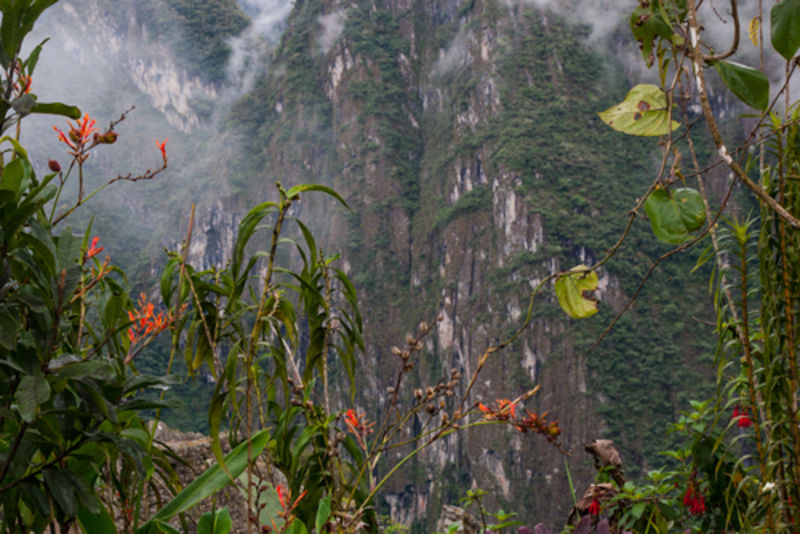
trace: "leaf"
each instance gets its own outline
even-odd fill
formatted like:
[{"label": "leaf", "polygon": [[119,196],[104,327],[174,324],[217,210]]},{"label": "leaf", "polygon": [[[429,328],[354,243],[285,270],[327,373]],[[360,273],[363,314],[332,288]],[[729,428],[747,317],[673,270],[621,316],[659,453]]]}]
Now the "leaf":
[{"label": "leaf", "polygon": [[761,110],[766,110],[769,105],[770,83],[764,74],[757,70],[748,66],[733,62],[720,61],[715,63],[715,67],[722,79],[731,91],[741,100],[750,107]]},{"label": "leaf", "polygon": [[17,331],[19,324],[13,313],[5,306],[1,306],[0,309],[0,347],[11,350],[15,349],[17,336]]},{"label": "leaf", "polygon": [[[157,520],[167,521],[172,517],[191,508],[203,500],[209,497],[229,484],[231,480],[226,472],[218,464],[211,467],[199,476],[162,508],[156,514],[152,519],[140,527],[136,532],[140,534],[146,533],[152,524]],[[225,457],[225,464],[231,476],[235,478],[246,469],[248,457],[248,441],[243,441]],[[251,440],[253,458],[260,455],[267,443],[269,435],[268,430],[262,430],[253,436]]]},{"label": "leaf", "polygon": [[598,312],[597,302],[584,296],[584,292],[592,291],[598,287],[599,281],[597,274],[584,265],[579,265],[557,279],[555,286],[556,295],[561,306],[567,314],[576,319],[587,318]]},{"label": "leaf", "polygon": [[690,237],[690,233],[702,227],[705,222],[706,216],[703,201],[699,192],[690,188],[682,188],[669,192],[660,188],[652,192],[644,204],[645,210],[650,221],[654,233],[658,239],[671,244],[679,244],[685,241]]},{"label": "leaf", "polygon": [[102,506],[99,513],[95,514],[89,511],[85,506],[81,506],[78,512],[78,520],[84,533],[117,533],[115,524],[108,511]]},{"label": "leaf", "polygon": [[330,517],[331,513],[331,497],[329,496],[320,500],[317,510],[316,518],[315,522],[316,532],[320,533],[323,532],[323,527]]},{"label": "leaf", "polygon": [[203,514],[198,523],[197,534],[229,534],[232,527],[232,520],[227,507],[217,510],[212,510]]},{"label": "leaf", "polygon": [[24,94],[14,99],[11,103],[12,108],[21,116],[25,116],[30,114],[36,102],[35,97],[29,94]]},{"label": "leaf", "polygon": [[318,184],[302,184],[293,187],[286,192],[287,198],[294,200],[301,192],[310,191],[316,191],[323,192],[337,199],[346,209],[351,210],[344,200],[336,191],[329,187]]},{"label": "leaf", "polygon": [[57,469],[49,469],[44,472],[44,479],[47,486],[47,489],[65,515],[71,517],[77,514],[79,505],[74,488],[68,476]]},{"label": "leaf", "polygon": [[231,271],[238,279],[240,267],[244,257],[245,248],[248,242],[257,228],[257,226],[266,215],[277,210],[278,206],[273,202],[264,202],[251,209],[240,222],[236,238],[232,252],[232,256],[231,260],[232,264]]},{"label": "leaf", "polygon": [[658,86],[646,84],[638,84],[630,90],[624,101],[598,114],[603,121],[615,130],[632,135],[643,136],[659,136],[667,134],[681,126],[678,122],[670,119],[667,107],[666,95]]},{"label": "leaf", "polygon": [[35,419],[37,408],[50,398],[51,389],[50,385],[43,375],[26,375],[21,380],[17,388],[15,395],[15,399],[17,403],[17,407],[24,421],[31,424]]},{"label": "leaf", "polygon": [[771,11],[771,41],[773,46],[787,61],[792,59],[800,46],[800,0],[785,0],[774,5]]},{"label": "leaf", "polygon": [[82,114],[81,110],[76,106],[67,105],[59,102],[53,102],[51,103],[37,103],[31,108],[31,113],[45,114],[49,114],[63,116],[75,120],[81,119]]},{"label": "leaf", "polygon": [[308,530],[304,523],[298,519],[296,517],[285,531],[286,534],[308,534]]},{"label": "leaf", "polygon": [[591,515],[585,515],[581,520],[575,528],[572,534],[589,534],[592,529],[592,519]]},{"label": "leaf", "polygon": [[654,63],[654,57],[652,52],[654,40],[658,37],[669,40],[672,38],[672,31],[670,25],[668,24],[649,7],[638,7],[631,13],[630,24],[632,33],[635,39],[640,42],[640,46],[643,57],[649,68]]}]

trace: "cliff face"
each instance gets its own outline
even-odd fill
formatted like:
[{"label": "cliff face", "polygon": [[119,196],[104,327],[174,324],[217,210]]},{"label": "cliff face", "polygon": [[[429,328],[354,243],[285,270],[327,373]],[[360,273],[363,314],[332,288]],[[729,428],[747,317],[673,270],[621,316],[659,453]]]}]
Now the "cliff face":
[{"label": "cliff face", "polygon": [[[326,207],[313,205],[301,216],[326,223],[318,226],[331,248],[341,248],[364,300],[369,340],[359,398],[366,408],[381,404],[395,368],[388,349],[419,321],[440,317],[416,379],[423,385],[455,368],[469,377],[485,347],[509,336],[524,321],[531,289],[548,274],[596,259],[615,241],[638,188],[647,183],[651,160],[645,144],[609,132],[594,115],[626,93],[622,69],[592,52],[587,43],[588,30],[570,25],[550,12],[522,3],[485,0],[418,3],[399,0],[348,2],[298,1],[273,59],[275,67],[233,110],[231,123],[241,130],[251,166],[268,169],[266,181],[248,180],[246,191],[264,190],[272,177],[286,182],[323,181],[342,191],[354,214],[325,213]],[[679,313],[666,314],[649,299],[615,335],[629,340],[642,327],[654,333],[624,351],[610,343],[600,348],[589,363],[585,349],[631,292],[644,259],[656,246],[637,230],[633,239],[641,251],[621,254],[601,276],[602,319],[588,326],[566,319],[548,293],[536,300],[533,322],[516,344],[491,359],[480,376],[478,394],[484,398],[514,397],[539,383],[543,388],[528,408],[547,411],[563,425],[565,446],[580,452],[580,444],[606,432],[638,446],[638,469],[647,467],[645,450],[667,419],[680,409],[687,369],[670,367],[676,359],[694,363],[698,345],[674,337],[673,323]],[[432,517],[442,502],[452,502],[477,485],[528,520],[561,520],[570,500],[563,458],[541,440],[511,432],[473,430],[435,445],[405,475],[396,478],[385,496],[391,514],[405,523]],[[657,400],[631,396],[631,390],[661,373],[660,384],[671,384]],[[579,452],[571,461],[572,476],[580,480],[591,475]],[[626,407],[637,411],[637,423],[623,419]],[[658,344],[674,346],[670,355],[657,348]],[[678,287],[686,282],[676,273]]]},{"label": "cliff face", "polygon": [[[624,229],[624,216],[650,178],[652,160],[647,144],[613,133],[594,114],[620,99],[628,88],[621,67],[591,51],[588,29],[574,26],[534,3],[485,0],[414,2],[407,0],[297,0],[266,70],[232,109],[223,133],[211,129],[209,103],[225,95],[226,85],[215,76],[202,76],[178,47],[159,44],[140,50],[113,35],[151,43],[148,35],[177,17],[190,22],[185,1],[148,10],[132,2],[62,1],[61,8],[74,21],[61,29],[74,37],[76,28],[93,28],[93,59],[105,55],[110,67],[129,76],[128,88],[140,92],[178,131],[172,145],[187,150],[175,169],[192,181],[170,205],[185,213],[187,189],[201,204],[191,253],[203,267],[226,259],[241,210],[272,195],[274,183],[320,182],[335,187],[353,208],[351,213],[334,210],[331,202],[307,199],[298,217],[309,222],[328,252],[341,249],[344,263],[361,294],[367,338],[357,403],[376,416],[399,365],[389,353],[420,320],[435,322],[412,384],[427,385],[456,368],[467,378],[475,371],[477,359],[489,345],[508,338],[525,320],[531,290],[548,274],[598,259]],[[548,290],[534,302],[533,320],[518,341],[489,360],[477,383],[475,399],[514,398],[539,383],[541,391],[526,407],[560,421],[571,474],[578,484],[592,476],[591,467],[581,457],[581,445],[602,434],[616,439],[635,474],[648,467],[665,444],[662,431],[698,385],[690,380],[705,346],[691,317],[705,314],[681,265],[662,268],[663,282],[652,283],[609,339],[590,355],[585,350],[625,302],[658,246],[638,224],[630,235],[635,250],[621,253],[601,271],[601,314],[585,324],[567,319]],[[419,532],[430,532],[442,504],[456,502],[472,486],[490,493],[490,504],[517,511],[523,521],[563,522],[571,500],[562,456],[538,437],[485,427],[453,435],[427,450],[390,484],[383,496],[388,513],[406,525],[417,522]],[[207,1],[231,18],[221,35],[234,35],[237,8],[233,1]],[[85,41],[74,42],[75,54],[87,54]]]}]

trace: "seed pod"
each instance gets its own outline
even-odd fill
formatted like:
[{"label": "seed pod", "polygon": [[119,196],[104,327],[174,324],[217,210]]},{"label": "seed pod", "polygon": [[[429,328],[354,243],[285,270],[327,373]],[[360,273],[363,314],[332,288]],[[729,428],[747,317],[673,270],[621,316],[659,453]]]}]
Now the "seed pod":
[{"label": "seed pod", "polygon": [[392,346],[390,350],[392,354],[396,356],[401,357],[403,353],[401,349],[395,346]]},{"label": "seed pod", "polygon": [[422,399],[424,395],[423,390],[418,388],[414,390],[413,394],[414,396],[418,401]]}]

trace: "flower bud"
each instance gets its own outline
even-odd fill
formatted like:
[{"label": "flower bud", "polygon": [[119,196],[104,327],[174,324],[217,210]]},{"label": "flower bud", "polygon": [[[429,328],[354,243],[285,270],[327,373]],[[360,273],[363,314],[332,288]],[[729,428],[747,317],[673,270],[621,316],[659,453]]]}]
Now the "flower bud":
[{"label": "flower bud", "polygon": [[111,144],[115,143],[118,137],[117,133],[113,131],[108,131],[103,134],[96,137],[96,142],[100,144]]},{"label": "flower bud", "polygon": [[61,167],[57,160],[53,160],[52,159],[48,161],[48,167],[52,172],[57,173],[61,171]]}]

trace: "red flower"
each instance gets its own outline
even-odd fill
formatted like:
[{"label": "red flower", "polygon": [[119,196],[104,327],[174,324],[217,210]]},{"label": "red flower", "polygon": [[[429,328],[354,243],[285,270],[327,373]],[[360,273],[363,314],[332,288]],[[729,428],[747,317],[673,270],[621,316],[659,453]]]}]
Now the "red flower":
[{"label": "red flower", "polygon": [[95,236],[93,239],[91,244],[89,248],[86,252],[86,258],[87,260],[93,257],[104,250],[104,247],[98,247],[96,246],[99,240],[99,236]]},{"label": "red flower", "polygon": [[704,496],[700,490],[696,488],[693,482],[689,482],[687,489],[684,495],[683,502],[685,506],[688,506],[692,515],[702,515],[706,510],[705,501]]},{"label": "red flower", "polygon": [[276,491],[278,495],[280,504],[283,509],[285,514],[287,514],[293,510],[297,505],[302,498],[307,494],[307,490],[303,491],[299,497],[297,497],[291,505],[287,507],[287,502],[289,502],[284,496],[291,498],[287,491],[280,485],[276,486]]},{"label": "red flower", "polygon": [[752,422],[746,409],[742,409],[740,410],[739,406],[736,406],[733,412],[732,419],[736,419],[737,427],[742,428],[747,428],[751,426]]},{"label": "red flower", "polygon": [[591,503],[588,509],[588,512],[592,515],[598,515],[601,509],[600,503],[596,495],[593,495],[593,498]]},{"label": "red flower", "polygon": [[160,151],[162,155],[162,159],[166,162],[167,158],[165,146],[168,140],[168,138],[163,141],[164,142],[159,142],[159,140],[156,140],[155,145]]}]

